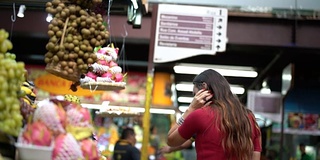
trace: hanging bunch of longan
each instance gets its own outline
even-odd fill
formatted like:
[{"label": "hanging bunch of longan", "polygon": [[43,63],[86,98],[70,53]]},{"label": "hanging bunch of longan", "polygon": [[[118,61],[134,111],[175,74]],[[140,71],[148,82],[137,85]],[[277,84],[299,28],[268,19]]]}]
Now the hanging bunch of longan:
[{"label": "hanging bunch of longan", "polygon": [[94,5],[101,3],[102,3],[102,0],[69,0],[71,3],[76,4],[82,7],[83,8],[88,8],[92,9],[90,8],[94,7]]},{"label": "hanging bunch of longan", "polygon": [[60,66],[62,75],[67,76],[71,74],[78,74],[79,77],[83,73],[87,73],[88,69],[88,65],[95,63],[97,58],[93,51],[95,47],[102,46],[106,41],[109,36],[109,33],[103,23],[103,18],[101,14],[95,14],[89,6],[91,6],[102,1],[103,0],[54,0],[51,2],[47,2],[46,7],[47,12],[53,15],[53,18],[48,27],[49,42],[47,43],[46,48],[48,51],[45,55],[45,63],[52,65],[53,64]]}]

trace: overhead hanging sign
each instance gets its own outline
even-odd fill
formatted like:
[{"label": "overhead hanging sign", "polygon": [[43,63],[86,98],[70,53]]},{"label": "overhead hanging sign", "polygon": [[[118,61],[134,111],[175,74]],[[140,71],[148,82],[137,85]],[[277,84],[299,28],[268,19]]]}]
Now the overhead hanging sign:
[{"label": "overhead hanging sign", "polygon": [[227,34],[226,36],[227,24],[228,10],[223,8],[204,7],[196,6],[179,5],[163,4],[159,4],[158,6],[156,28],[154,50],[154,63],[161,63],[173,61],[198,55],[214,55],[218,52],[222,52],[226,50]]}]

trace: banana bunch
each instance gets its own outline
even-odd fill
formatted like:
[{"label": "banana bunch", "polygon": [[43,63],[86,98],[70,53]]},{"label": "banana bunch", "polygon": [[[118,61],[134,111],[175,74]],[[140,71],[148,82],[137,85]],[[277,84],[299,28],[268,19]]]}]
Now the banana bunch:
[{"label": "banana bunch", "polygon": [[35,99],[36,99],[36,95],[33,91],[34,89],[34,85],[33,83],[28,81],[24,81],[20,88],[22,89],[20,89],[24,96],[23,95],[20,99],[20,112],[23,118],[23,124],[26,124],[29,120],[30,114],[31,116],[34,112],[36,108]]},{"label": "banana bunch", "polygon": [[34,92],[33,93],[34,88],[34,84],[32,82],[26,81],[25,81],[21,87],[21,90],[25,93],[25,97],[24,95],[23,99],[26,103],[30,105],[34,108],[35,108],[34,101],[35,103],[36,96]]},{"label": "banana bunch", "polygon": [[72,102],[75,103],[80,104],[80,100],[77,96],[71,95],[65,95],[64,97],[66,101]]}]

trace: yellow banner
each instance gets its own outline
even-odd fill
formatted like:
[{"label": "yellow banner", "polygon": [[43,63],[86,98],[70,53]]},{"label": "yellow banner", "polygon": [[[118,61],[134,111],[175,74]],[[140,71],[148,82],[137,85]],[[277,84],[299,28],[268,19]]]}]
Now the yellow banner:
[{"label": "yellow banner", "polygon": [[56,76],[48,73],[46,74],[44,74],[36,78],[34,81],[35,86],[38,88],[48,92],[52,94],[60,95],[71,94],[69,95],[82,96],[89,96],[95,94],[100,94],[103,92],[101,91],[96,91],[92,92],[89,90],[83,89],[79,86],[77,87],[77,91],[75,92],[73,92],[70,88],[73,82]]},{"label": "yellow banner", "polygon": [[172,83],[172,81],[171,74],[158,72],[159,73],[155,73],[154,78],[153,94],[152,101],[152,105],[158,106],[169,107],[173,106],[173,103],[171,99],[172,93],[171,89]]}]

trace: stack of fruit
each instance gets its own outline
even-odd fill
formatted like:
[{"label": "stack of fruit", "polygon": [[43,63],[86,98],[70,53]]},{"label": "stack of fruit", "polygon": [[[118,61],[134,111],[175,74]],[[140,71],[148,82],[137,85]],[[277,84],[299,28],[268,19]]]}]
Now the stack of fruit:
[{"label": "stack of fruit", "polygon": [[22,126],[22,120],[23,118],[20,112],[20,105],[19,98],[22,97],[20,87],[25,80],[24,76],[25,68],[23,62],[18,62],[15,60],[16,56],[11,53],[6,52],[12,49],[12,43],[7,39],[9,35],[4,29],[0,29],[0,127],[0,131],[13,136],[17,136],[19,133]]},{"label": "stack of fruit", "polygon": [[82,107],[78,104],[63,100],[53,99],[48,99],[39,102],[36,110],[33,117],[32,122],[28,123],[24,129],[21,133],[18,138],[18,146],[34,146],[34,149],[39,148],[36,146],[53,146],[52,155],[51,159],[55,160],[62,159],[75,159],[96,160],[100,160],[100,155],[98,151],[96,142],[90,138],[93,132],[93,128],[90,114],[88,110]]},{"label": "stack of fruit", "polygon": [[126,76],[122,73],[122,69],[116,62],[118,58],[118,53],[119,49],[118,48],[114,48],[114,47],[111,43],[111,46],[100,48],[95,53],[98,58],[97,62],[91,65],[89,65],[90,71],[84,76],[80,78],[81,87],[85,89],[107,90],[115,90],[124,89],[126,84],[124,81],[124,76]]},{"label": "stack of fruit", "polygon": [[97,59],[96,55],[93,52],[94,48],[104,44],[109,36],[109,33],[103,23],[103,18],[101,14],[97,14],[93,11],[92,7],[97,4],[102,2],[102,0],[52,0],[52,2],[46,2],[46,11],[54,16],[48,27],[48,34],[50,38],[46,46],[48,51],[45,55],[45,62],[47,65],[47,71],[53,74],[66,79],[76,82],[78,81],[82,73],[87,73],[88,65],[93,64]]},{"label": "stack of fruit", "polygon": [[71,102],[79,104],[81,103],[79,98],[77,96],[73,95],[65,95],[64,98],[65,100]]},{"label": "stack of fruit", "polygon": [[30,115],[32,115],[35,109],[36,105],[34,104],[36,97],[34,90],[34,84],[30,81],[27,80],[27,73],[25,76],[26,81],[24,82],[23,83],[21,87],[21,91],[23,91],[25,95],[24,97],[20,98],[20,110],[22,117],[23,115],[23,119],[24,125],[28,120]]}]

